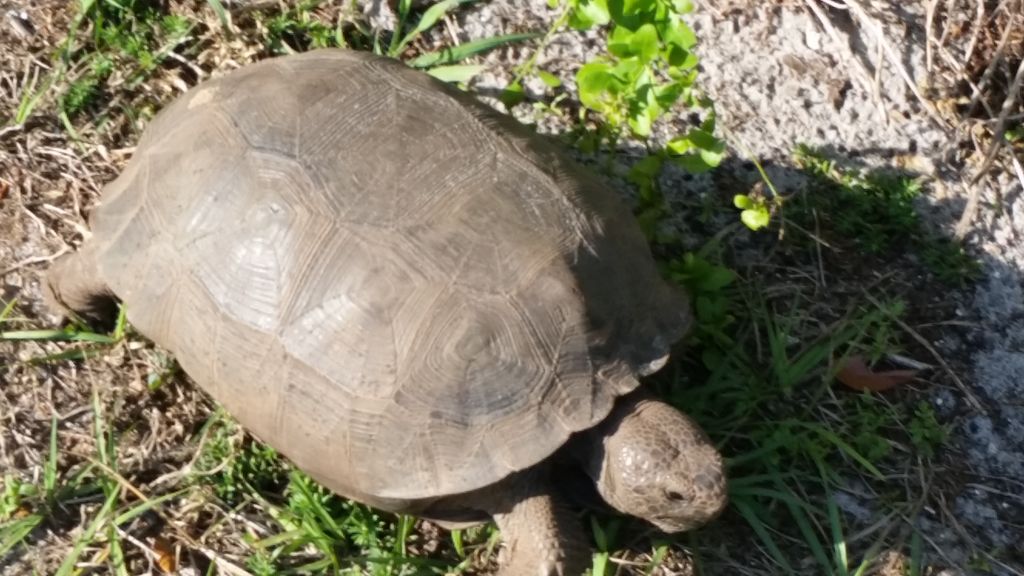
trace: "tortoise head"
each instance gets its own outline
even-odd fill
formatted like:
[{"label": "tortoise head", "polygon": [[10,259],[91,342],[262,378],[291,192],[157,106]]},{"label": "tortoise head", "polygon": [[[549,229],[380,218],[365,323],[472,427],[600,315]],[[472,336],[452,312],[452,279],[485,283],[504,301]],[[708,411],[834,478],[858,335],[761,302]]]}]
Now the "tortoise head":
[{"label": "tortoise head", "polygon": [[637,393],[620,399],[612,413],[594,432],[590,446],[590,453],[585,456],[587,470],[604,500],[620,512],[642,518],[669,534],[699,527],[718,516],[728,503],[727,484],[722,457],[701,428],[689,417],[667,404]]}]

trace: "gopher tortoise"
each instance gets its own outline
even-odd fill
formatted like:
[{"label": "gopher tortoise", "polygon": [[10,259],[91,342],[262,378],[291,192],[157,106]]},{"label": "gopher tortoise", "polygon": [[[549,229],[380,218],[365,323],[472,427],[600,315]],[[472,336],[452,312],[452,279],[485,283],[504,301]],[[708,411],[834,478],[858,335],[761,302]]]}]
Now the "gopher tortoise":
[{"label": "gopher tortoise", "polygon": [[348,50],[323,50],[262,61],[200,84],[155,116],[123,173],[108,186],[90,218],[91,237],[80,250],[56,263],[45,283],[51,305],[93,321],[107,319],[119,300],[136,330],[172,353],[186,373],[249,430],[331,491],[386,511],[415,514],[452,527],[495,519],[505,541],[503,575],[580,574],[589,563],[585,536],[551,469],[568,463],[586,474],[607,504],[670,533],[690,529],[715,518],[727,501],[722,458],[702,430],[688,417],[641,390],[638,378],[658,370],[691,321],[686,297],[660,278],[650,251],[627,206],[599,179],[573,163],[552,142],[454,88],[392,60]]}]

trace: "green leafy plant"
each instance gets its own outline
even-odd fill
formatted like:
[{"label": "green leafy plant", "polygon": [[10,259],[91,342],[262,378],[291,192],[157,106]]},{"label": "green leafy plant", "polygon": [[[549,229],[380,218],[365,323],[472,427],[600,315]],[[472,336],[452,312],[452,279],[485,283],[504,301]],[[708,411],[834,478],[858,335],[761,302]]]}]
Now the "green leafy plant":
[{"label": "green leafy plant", "polygon": [[[576,30],[585,30],[600,26],[607,30],[607,52],[583,64],[575,76],[582,116],[592,115],[599,123],[597,130],[582,137],[579,144],[587,152],[603,147],[613,153],[621,139],[630,137],[648,144],[647,153],[633,164],[627,177],[638,189],[638,216],[649,237],[656,236],[656,225],[666,212],[657,181],[667,163],[672,163],[694,173],[706,171],[719,165],[726,147],[715,135],[715,116],[713,103],[696,89],[698,59],[693,51],[697,37],[681,17],[693,9],[689,0],[638,0],[627,2],[600,0],[549,0],[550,7],[562,6],[563,12],[548,34],[565,24]],[[656,148],[648,143],[656,123],[682,107],[703,113],[703,118],[683,133],[671,136],[664,145]],[[559,86],[559,79],[534,70],[532,59],[518,70],[516,78],[506,91],[504,99],[508,106],[522,98],[521,79],[534,73],[549,86]]]},{"label": "green leafy plant", "polygon": [[[734,196],[733,203],[734,207],[741,210],[740,218],[742,223],[751,230],[756,231],[768,227],[771,221],[772,214],[777,210],[781,210],[784,200],[765,171],[762,164],[739,139],[740,146],[747,158],[756,168],[761,178],[747,194],[738,194]],[[765,196],[765,187],[771,192],[771,197]]]},{"label": "green leafy plant", "polygon": [[1005,130],[1004,135],[1005,141],[1012,143],[1024,142],[1024,124],[1019,124]]},{"label": "green leafy plant", "polygon": [[947,440],[948,430],[938,422],[934,409],[927,401],[920,401],[915,407],[909,423],[909,430],[912,444],[920,454],[926,457],[932,457],[940,446]]},{"label": "green leafy plant", "polygon": [[750,229],[755,231],[766,227],[770,224],[771,218],[771,211],[768,202],[763,196],[750,194],[740,194],[734,196],[733,202],[735,207],[741,210],[741,221]]},{"label": "green leafy plant", "polygon": [[736,279],[736,273],[721,265],[710,262],[705,256],[698,253],[688,253],[668,263],[667,268],[669,277],[686,288],[692,299],[696,320],[692,339],[702,345],[706,354],[705,363],[710,366],[717,362],[719,351],[733,345],[733,339],[728,335],[729,329],[735,319],[732,312],[733,302],[726,290]]}]

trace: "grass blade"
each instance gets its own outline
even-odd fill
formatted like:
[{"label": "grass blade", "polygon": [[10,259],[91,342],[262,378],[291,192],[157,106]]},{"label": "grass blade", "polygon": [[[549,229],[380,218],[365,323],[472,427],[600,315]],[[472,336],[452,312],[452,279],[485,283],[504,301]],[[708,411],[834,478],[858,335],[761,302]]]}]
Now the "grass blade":
[{"label": "grass blade", "polygon": [[464,3],[476,1],[477,0],[442,0],[426,10],[414,29],[403,37],[397,46],[393,46],[389,51],[389,55],[393,57],[397,57],[411,41],[418,37],[423,32],[431,28],[453,8]]},{"label": "grass blade", "polygon": [[922,539],[920,531],[916,527],[912,530],[910,545],[910,556],[909,561],[908,576],[921,576],[923,563],[922,565],[923,550]]},{"label": "grass blade", "polygon": [[224,31],[226,36],[230,37],[232,33],[232,27],[230,15],[225,9],[221,1],[219,0],[207,0],[207,2],[215,13]]},{"label": "grass blade", "polygon": [[110,491],[102,507],[77,540],[73,548],[57,571],[56,576],[70,576],[74,571],[75,566],[85,547],[92,542],[96,533],[107,519],[114,507],[120,494],[120,489]]},{"label": "grass blade", "polygon": [[805,510],[812,510],[810,504],[802,501],[780,480],[776,479],[776,484],[780,491],[788,492],[791,497],[783,500],[796,524],[805,542],[809,547],[814,558],[824,570],[826,574],[831,574],[830,563],[824,548],[818,536],[815,532]]},{"label": "grass blade", "polygon": [[53,74],[48,74],[40,87],[36,89],[37,79],[34,78],[32,82],[27,86],[20,100],[13,122],[16,125],[23,125],[33,112],[45,95],[49,92],[55,81]]},{"label": "grass blade", "polygon": [[840,513],[833,493],[829,491],[826,503],[831,534],[833,551],[836,567],[836,574],[840,576],[848,576],[849,572],[848,570],[849,562],[845,539],[843,532]]},{"label": "grass blade", "polygon": [[[393,55],[399,53],[398,46],[401,39],[400,33],[405,27],[411,7],[411,0],[399,0],[396,9],[397,25],[395,30],[391,37],[387,52],[388,55]],[[382,54],[379,44],[379,34],[374,34],[374,53],[378,54]]]},{"label": "grass blade", "polygon": [[866,471],[873,475],[876,479],[881,480],[885,479],[884,475],[875,466],[856,450],[846,442],[840,438],[834,433],[826,429],[816,426],[803,423],[805,427],[812,430],[834,445],[841,451],[861,465]]},{"label": "grass blade", "polygon": [[415,524],[415,518],[410,515],[403,514],[399,516],[395,545],[395,552],[404,558],[408,556],[407,547],[407,543]]},{"label": "grass blade", "polygon": [[516,42],[532,39],[542,35],[538,33],[518,33],[498,36],[477,40],[431,52],[425,53],[409,61],[408,65],[417,68],[428,68],[440,65],[453,64],[471,56],[482,53],[500,46]]},{"label": "grass blade", "polygon": [[4,306],[3,310],[0,310],[0,323],[5,322],[10,314],[12,313],[18,299],[14,298]]},{"label": "grass blade", "polygon": [[96,348],[78,348],[67,350],[57,353],[31,358],[27,361],[30,365],[38,365],[64,361],[66,360],[81,361],[100,355],[102,351]]},{"label": "grass blade", "polygon": [[126,332],[127,326],[126,310],[124,305],[120,305],[118,315],[116,322],[111,338],[115,341],[123,340]]},{"label": "grass blade", "polygon": [[49,455],[44,468],[44,474],[43,483],[45,496],[48,500],[52,499],[55,494],[57,483],[57,470],[58,456],[57,435],[58,421],[55,415],[51,421],[51,425],[49,451]]},{"label": "grass blade", "polygon": [[32,514],[27,516],[4,523],[0,523],[0,558],[25,538],[43,521],[42,515]]},{"label": "grass blade", "polygon": [[179,490],[148,499],[120,514],[114,518],[112,523],[116,526],[120,526],[159,506],[165,502],[178,497],[188,492],[190,488],[184,488]]},{"label": "grass blade", "polygon": [[594,552],[592,560],[592,565],[591,576],[604,576],[607,572],[609,556],[608,552]]},{"label": "grass blade", "polygon": [[110,553],[109,562],[113,569],[113,573],[117,576],[130,576],[127,571],[126,562],[120,536],[114,524],[107,527],[107,537],[109,544]]},{"label": "grass blade", "polygon": [[781,551],[769,532],[767,527],[756,512],[751,504],[743,500],[734,500],[733,505],[744,518],[768,550],[773,559],[782,567],[785,573],[792,574],[796,572]]},{"label": "grass blade", "polygon": [[0,340],[22,340],[45,341],[77,341],[107,344],[113,344],[117,342],[115,338],[106,335],[83,331],[70,331],[51,329],[44,329],[42,330],[29,330],[0,332]]},{"label": "grass blade", "polygon": [[454,549],[459,558],[466,558],[462,535],[463,535],[462,529],[456,529],[451,531],[450,535]]},{"label": "grass blade", "polygon": [[436,78],[445,82],[452,82],[457,83],[466,82],[476,75],[483,71],[485,67],[482,65],[453,65],[451,66],[438,66],[427,71],[427,73]]}]

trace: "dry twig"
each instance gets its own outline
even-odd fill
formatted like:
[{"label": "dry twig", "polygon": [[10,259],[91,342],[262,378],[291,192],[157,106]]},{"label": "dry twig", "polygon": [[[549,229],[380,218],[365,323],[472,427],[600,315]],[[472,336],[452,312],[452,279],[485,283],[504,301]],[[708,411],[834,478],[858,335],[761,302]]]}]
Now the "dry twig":
[{"label": "dry twig", "polygon": [[872,17],[854,0],[844,0],[845,4],[850,12],[866,29],[872,33],[876,41],[885,55],[889,63],[935,123],[946,132],[950,129],[949,123],[945,121],[935,108],[931,101],[924,97],[914,80],[900,61],[899,55],[887,38],[881,25]]},{"label": "dry twig", "polygon": [[1024,59],[1022,59],[1017,68],[1015,76],[1001,110],[985,158],[970,181],[971,190],[967,205],[955,230],[956,237],[961,239],[966,236],[976,215],[979,202],[980,190],[976,185],[985,174],[987,174],[999,152],[1005,144],[1004,136],[1010,114],[1016,107],[1018,96],[1024,83]]}]

